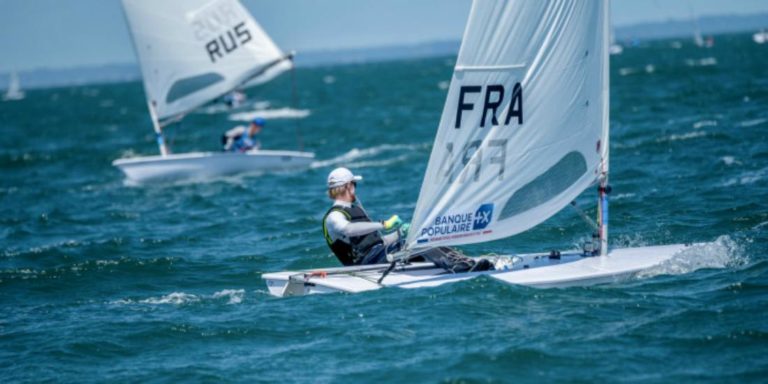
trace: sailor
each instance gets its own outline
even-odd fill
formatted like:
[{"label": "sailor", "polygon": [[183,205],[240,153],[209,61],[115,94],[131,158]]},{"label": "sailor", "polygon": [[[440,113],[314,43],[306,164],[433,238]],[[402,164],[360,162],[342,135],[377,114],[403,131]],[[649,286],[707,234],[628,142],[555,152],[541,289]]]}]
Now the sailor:
[{"label": "sailor", "polygon": [[232,91],[224,96],[223,99],[224,104],[230,108],[238,108],[246,100],[246,96],[243,92],[237,91]]},{"label": "sailor", "polygon": [[372,221],[356,197],[356,185],[363,177],[353,174],[348,168],[335,168],[329,175],[327,181],[328,195],[334,202],[323,218],[323,231],[327,244],[344,266],[387,263],[387,254],[398,251],[401,247],[410,225],[405,223],[395,214],[387,220],[379,222]]},{"label": "sailor", "polygon": [[255,138],[259,134],[266,123],[263,118],[256,118],[251,121],[250,127],[240,126],[234,127],[225,133],[222,137],[223,150],[229,152],[245,152],[254,149],[261,149],[260,141]]}]

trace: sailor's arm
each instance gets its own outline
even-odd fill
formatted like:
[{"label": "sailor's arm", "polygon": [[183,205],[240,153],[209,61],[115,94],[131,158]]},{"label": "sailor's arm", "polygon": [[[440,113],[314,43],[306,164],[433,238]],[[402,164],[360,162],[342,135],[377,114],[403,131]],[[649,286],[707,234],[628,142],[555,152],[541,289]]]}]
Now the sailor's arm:
[{"label": "sailor's arm", "polygon": [[226,131],[225,136],[227,138],[225,146],[224,145],[225,150],[229,151],[233,146],[236,140],[241,136],[246,133],[246,127],[242,126],[238,126]]},{"label": "sailor's arm", "polygon": [[329,214],[327,218],[326,224],[330,232],[339,234],[348,237],[362,236],[385,228],[380,222],[361,222],[351,223],[341,212],[335,211]]},{"label": "sailor's arm", "polygon": [[227,131],[226,131],[225,135],[229,138],[236,138],[246,133],[247,128],[245,126],[239,125]]},{"label": "sailor's arm", "polygon": [[399,231],[395,231],[393,232],[388,234],[382,235],[382,239],[385,247],[387,247],[395,243],[400,240],[400,235]]}]

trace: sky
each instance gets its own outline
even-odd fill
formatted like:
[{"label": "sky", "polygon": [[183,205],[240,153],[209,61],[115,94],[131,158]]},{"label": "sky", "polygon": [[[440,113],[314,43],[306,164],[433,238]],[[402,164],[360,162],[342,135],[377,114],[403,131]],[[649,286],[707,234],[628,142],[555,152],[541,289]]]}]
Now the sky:
[{"label": "sky", "polygon": [[[459,40],[463,32],[471,0],[241,0],[263,27],[283,50],[310,51],[408,44],[434,41]],[[0,72],[46,68],[64,68],[94,65],[136,62],[119,0],[0,0]],[[731,14],[768,13],[768,0],[612,0],[612,23],[617,26],[673,19],[690,19],[693,13],[699,16]]]}]

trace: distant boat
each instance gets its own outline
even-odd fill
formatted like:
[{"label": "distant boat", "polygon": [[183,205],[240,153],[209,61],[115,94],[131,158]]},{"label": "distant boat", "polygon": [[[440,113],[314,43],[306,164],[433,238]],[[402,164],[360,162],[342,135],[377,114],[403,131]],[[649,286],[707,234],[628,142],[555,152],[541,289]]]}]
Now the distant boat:
[{"label": "distant boat", "polygon": [[702,34],[699,24],[698,18],[695,14],[691,8],[692,19],[694,26],[693,25],[694,31],[694,37],[693,35],[694,44],[698,47],[705,48],[709,48],[713,47],[714,43],[714,39],[711,35],[705,39]]},{"label": "distant boat", "polygon": [[767,42],[768,42],[768,31],[766,31],[766,29],[761,30],[761,31],[754,34],[753,37],[754,42],[758,44],[763,44]]},{"label": "distant boat", "polygon": [[142,182],[161,180],[201,179],[245,173],[307,169],[315,158],[313,153],[297,151],[255,149],[241,153],[219,152],[200,152],[171,154],[164,138],[163,128],[183,119],[185,115],[233,91],[267,82],[293,67],[292,55],[284,55],[238,0],[122,0],[123,7],[141,68],[149,112],[157,138],[161,156],[140,157],[120,159],[113,162],[131,181]]},{"label": "distant boat", "polygon": [[20,100],[24,98],[25,94],[21,89],[19,79],[17,73],[13,72],[10,76],[9,85],[7,90],[3,97],[3,100],[8,101]]},{"label": "distant boat", "polygon": [[694,30],[694,34],[693,41],[694,39],[694,44],[699,47],[704,47],[705,43],[705,41],[698,27],[698,24],[696,24],[696,28]]},{"label": "distant boat", "polygon": [[623,46],[619,43],[616,42],[614,29],[612,28],[611,27],[610,40],[609,51],[610,55],[619,55],[623,53]]}]

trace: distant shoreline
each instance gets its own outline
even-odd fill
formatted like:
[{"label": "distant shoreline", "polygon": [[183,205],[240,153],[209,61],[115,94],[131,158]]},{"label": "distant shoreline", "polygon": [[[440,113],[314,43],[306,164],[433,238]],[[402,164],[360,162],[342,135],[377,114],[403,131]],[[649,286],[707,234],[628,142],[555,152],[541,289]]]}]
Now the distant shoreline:
[{"label": "distant shoreline", "polygon": [[[298,53],[296,57],[296,66],[300,68],[381,62],[399,60],[419,59],[456,56],[460,47],[460,40],[427,42],[418,44],[308,51]],[[114,64],[93,65],[71,68],[42,68],[18,72],[23,89],[29,89],[129,82],[141,80],[140,72],[137,63],[118,63]],[[616,27],[614,31],[615,39],[620,42],[637,40],[650,41],[693,38],[693,20],[671,20],[664,22],[652,22]],[[731,35],[753,33],[768,27],[768,13],[752,15],[705,16],[698,19],[703,35]],[[0,90],[8,87],[9,71],[0,74]]]}]

